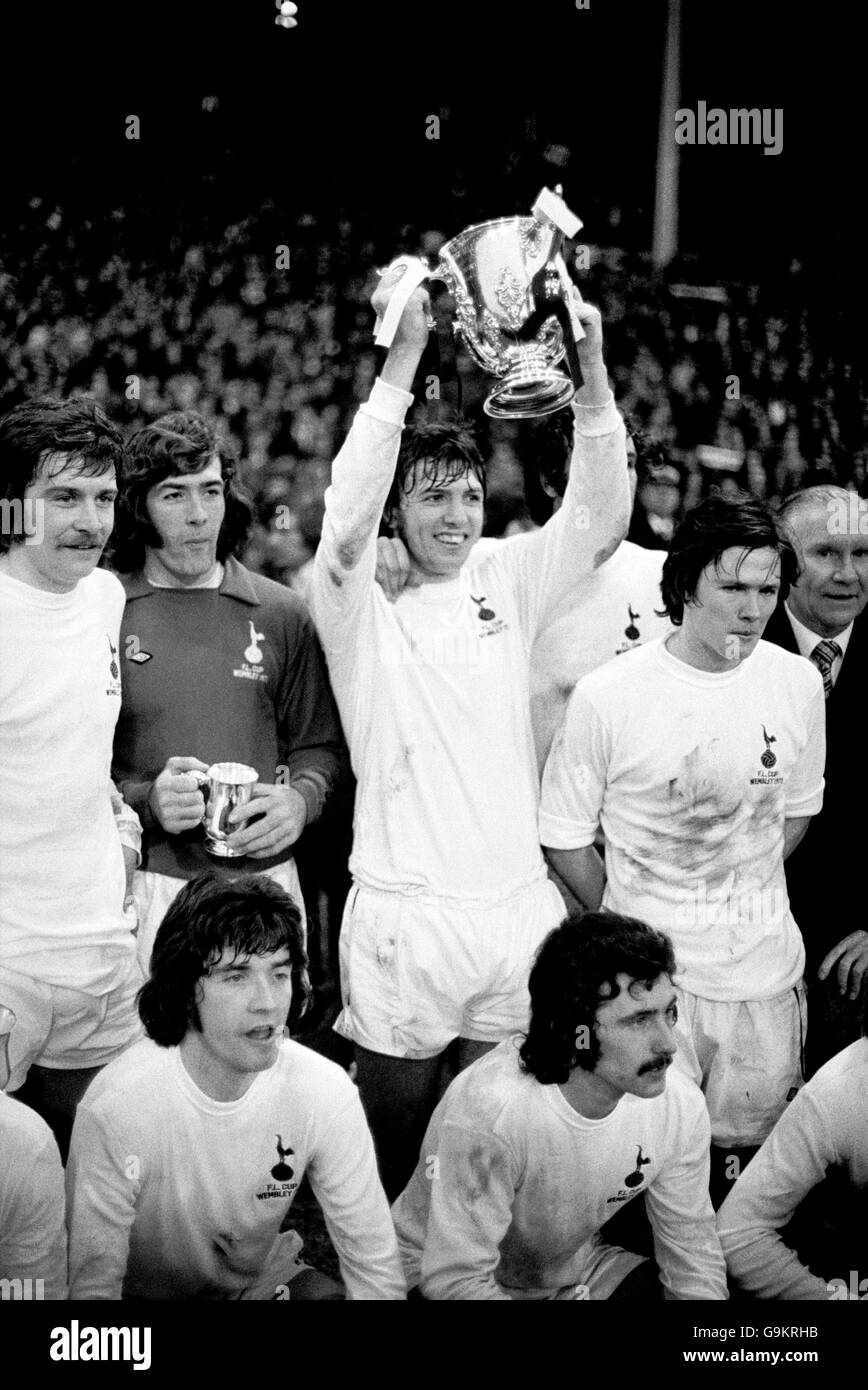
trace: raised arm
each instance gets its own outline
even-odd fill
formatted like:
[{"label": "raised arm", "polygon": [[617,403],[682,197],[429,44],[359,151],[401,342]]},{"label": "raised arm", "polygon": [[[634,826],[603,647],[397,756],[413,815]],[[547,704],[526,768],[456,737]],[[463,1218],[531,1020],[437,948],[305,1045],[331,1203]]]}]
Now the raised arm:
[{"label": "raised arm", "polygon": [[563,600],[579,590],[589,575],[610,557],[628,532],[630,506],[625,430],[610,390],[604,361],[601,316],[596,307],[580,302],[577,306],[586,336],[578,348],[584,382],[573,402],[575,429],[568,483],[562,506],[547,523],[520,546],[510,546],[494,554],[488,562],[497,565],[510,577],[529,642]]},{"label": "raised arm", "polygon": [[[427,292],[420,287],[414,291],[403,312],[384,366],[367,403],[360,407],[349,434],[334,463],[331,484],[325,495],[325,519],[312,573],[310,599],[311,607],[321,640],[329,653],[343,644],[362,596],[374,582],[377,534],[397,462],[404,417],[412,401],[411,386],[428,338],[430,305]],[[383,313],[401,275],[394,269],[382,279],[371,301],[376,312]]]}]

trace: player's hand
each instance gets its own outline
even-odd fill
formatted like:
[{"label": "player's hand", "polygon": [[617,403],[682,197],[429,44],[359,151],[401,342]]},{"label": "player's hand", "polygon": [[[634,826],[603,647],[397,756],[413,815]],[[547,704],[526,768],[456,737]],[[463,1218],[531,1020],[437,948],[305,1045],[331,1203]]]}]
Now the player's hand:
[{"label": "player's hand", "polygon": [[828,977],[837,964],[836,974],[838,989],[842,995],[846,994],[852,1000],[858,997],[868,965],[868,931],[858,930],[843,938],[826,956],[818,969],[818,978],[822,980]]},{"label": "player's hand", "polygon": [[377,543],[377,561],[375,577],[390,602],[396,601],[407,587],[419,587],[422,580],[412,572],[409,555],[405,545],[399,538],[380,537]]},{"label": "player's hand", "polygon": [[[243,827],[229,835],[227,845],[237,852],[255,858],[269,857],[278,854],[296,842],[304,829],[307,819],[307,805],[300,792],[290,786],[257,783],[248,802],[232,811],[227,819],[231,825]],[[252,817],[261,817],[253,824],[246,827],[245,822]]]},{"label": "player's hand", "polygon": [[209,765],[194,757],[174,757],[169,758],[164,768],[153,784],[148,799],[150,809],[161,826],[170,834],[179,834],[191,829],[200,823],[204,815],[205,803],[198,779],[189,774],[195,772],[206,773]]},{"label": "player's hand", "polygon": [[[421,354],[427,344],[432,323],[430,297],[424,286],[420,285],[412,293],[403,311],[390,348],[391,354],[403,349]],[[404,271],[400,262],[382,276],[371,298],[372,307],[379,318],[383,316],[391,298],[403,277]]]},{"label": "player's hand", "polygon": [[577,345],[579,360],[583,367],[602,362],[603,356],[603,336],[601,312],[598,308],[584,301],[576,291],[573,296],[573,304],[574,310],[582,325],[585,335]]}]

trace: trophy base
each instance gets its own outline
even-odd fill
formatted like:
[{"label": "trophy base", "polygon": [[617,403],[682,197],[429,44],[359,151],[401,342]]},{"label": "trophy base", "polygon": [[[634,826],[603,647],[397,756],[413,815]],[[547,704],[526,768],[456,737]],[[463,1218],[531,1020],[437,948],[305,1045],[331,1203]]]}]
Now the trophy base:
[{"label": "trophy base", "polygon": [[556,412],[569,405],[575,394],[576,389],[571,380],[562,373],[552,368],[541,368],[530,369],[514,368],[501,383],[490,393],[484,403],[484,412],[493,418],[522,419],[543,417]]},{"label": "trophy base", "polygon": [[207,853],[215,857],[224,858],[244,858],[245,856],[230,848],[223,842],[206,839],[205,844],[205,848]]}]

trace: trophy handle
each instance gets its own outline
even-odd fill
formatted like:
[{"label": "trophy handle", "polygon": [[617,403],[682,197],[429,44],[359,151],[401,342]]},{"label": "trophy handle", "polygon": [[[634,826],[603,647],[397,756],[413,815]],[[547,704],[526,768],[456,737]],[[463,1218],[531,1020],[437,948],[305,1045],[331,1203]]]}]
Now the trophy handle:
[{"label": "trophy handle", "polygon": [[448,288],[452,288],[454,278],[450,269],[446,266],[444,262],[440,261],[434,268],[430,270],[428,278],[432,280],[437,280],[447,285]]}]

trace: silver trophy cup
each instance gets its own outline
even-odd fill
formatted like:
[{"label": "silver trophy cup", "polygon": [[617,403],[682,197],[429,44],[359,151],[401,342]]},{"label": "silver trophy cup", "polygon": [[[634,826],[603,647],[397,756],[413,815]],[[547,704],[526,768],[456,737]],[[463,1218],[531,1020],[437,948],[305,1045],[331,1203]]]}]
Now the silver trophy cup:
[{"label": "silver trophy cup", "polygon": [[258,772],[249,766],[234,762],[214,763],[205,774],[195,773],[205,796],[205,809],[202,822],[205,828],[207,852],[218,857],[245,857],[226,843],[228,837],[241,827],[228,821],[229,814],[237,807],[246,804],[251,798],[253,788],[258,781]]},{"label": "silver trophy cup", "polygon": [[444,281],[454,298],[457,312],[456,329],[481,368],[501,379],[483,404],[487,415],[502,418],[527,418],[548,415],[569,404],[579,384],[557,366],[574,343],[564,339],[571,332],[565,273],[559,268],[562,233],[554,224],[531,217],[512,217],[493,220],[470,227],[441,247],[439,262],[429,278]]}]

